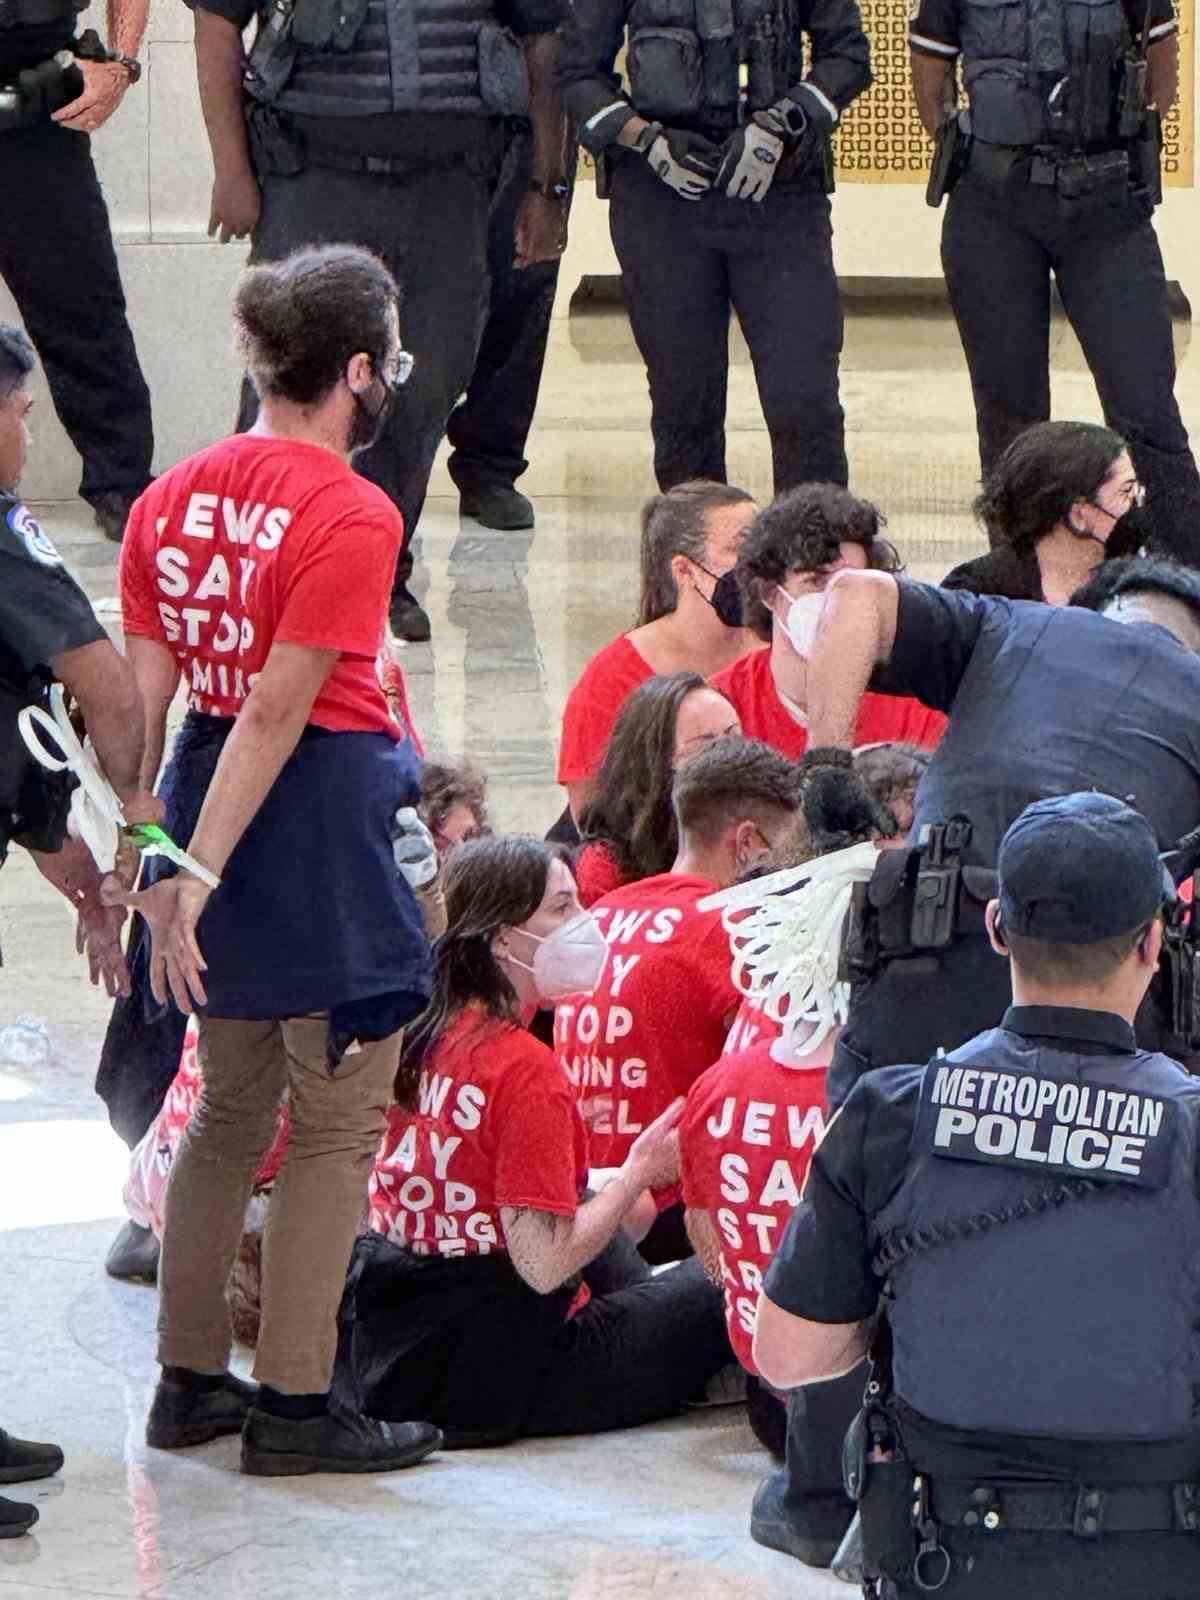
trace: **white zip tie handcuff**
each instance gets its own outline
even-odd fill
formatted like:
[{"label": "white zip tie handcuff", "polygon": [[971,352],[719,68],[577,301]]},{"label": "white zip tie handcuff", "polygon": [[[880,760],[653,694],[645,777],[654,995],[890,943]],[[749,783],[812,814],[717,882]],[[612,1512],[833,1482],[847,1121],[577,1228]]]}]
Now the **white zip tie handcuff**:
[{"label": "white zip tie handcuff", "polygon": [[732,979],[739,991],[782,1028],[785,1042],[798,1057],[811,1055],[848,1016],[850,985],[838,977],[844,928],[854,886],[871,879],[878,861],[878,850],[874,843],[861,843],[714,894],[698,902],[701,910],[720,909],[733,956]]},{"label": "white zip tie handcuff", "polygon": [[[113,872],[119,845],[124,838],[145,856],[164,856],[214,890],[220,886],[221,879],[193,858],[155,824],[126,824],[119,799],[98,765],[90,739],[81,742],[68,716],[63,685],[56,683],[50,687],[50,711],[36,705],[24,707],[18,715],[18,727],[28,752],[42,767],[51,772],[69,771],[78,779],[78,787],[72,792],[68,823],[69,831],[86,845],[102,875]],[[43,742],[47,734],[63,756]]]}]

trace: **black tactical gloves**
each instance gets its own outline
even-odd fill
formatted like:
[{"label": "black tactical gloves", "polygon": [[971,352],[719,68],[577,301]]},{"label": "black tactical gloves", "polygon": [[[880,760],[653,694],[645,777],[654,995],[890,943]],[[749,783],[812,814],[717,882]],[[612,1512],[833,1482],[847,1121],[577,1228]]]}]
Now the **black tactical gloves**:
[{"label": "black tactical gloves", "polygon": [[701,134],[684,130],[668,129],[658,122],[649,122],[641,132],[632,148],[645,156],[656,176],[684,200],[695,201],[701,199],[711,188],[721,160],[721,150]]}]

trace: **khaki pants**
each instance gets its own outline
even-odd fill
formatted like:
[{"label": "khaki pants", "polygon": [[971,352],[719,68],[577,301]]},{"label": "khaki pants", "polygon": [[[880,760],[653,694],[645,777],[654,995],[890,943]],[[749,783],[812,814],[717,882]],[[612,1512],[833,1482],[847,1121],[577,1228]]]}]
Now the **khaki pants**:
[{"label": "khaki pants", "polygon": [[329,1389],[336,1348],[336,1315],[398,1066],[400,1033],[345,1057],[332,1076],[326,1062],[328,1017],[315,1016],[265,1022],[202,1018],[198,1027],[204,1089],[170,1175],[166,1198],[160,1274],[159,1361],[204,1373],[220,1373],[228,1366],[232,1337],[226,1290],[256,1172],[275,1135],[277,1108],[288,1090],[292,1127],[287,1158],[273,1191],[263,1242],[263,1318],[255,1368],[257,1379],[287,1394],[316,1394]]}]

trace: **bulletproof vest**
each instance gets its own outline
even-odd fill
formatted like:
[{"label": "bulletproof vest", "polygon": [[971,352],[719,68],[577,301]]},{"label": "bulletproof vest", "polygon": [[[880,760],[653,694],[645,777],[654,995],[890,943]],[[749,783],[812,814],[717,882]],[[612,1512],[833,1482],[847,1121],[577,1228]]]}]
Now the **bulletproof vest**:
[{"label": "bulletproof vest", "polygon": [[[497,57],[502,84],[515,94],[512,78],[524,81],[519,45],[497,24],[492,0],[298,0],[293,23],[294,58],[290,74],[276,102],[281,110],[307,116],[350,116],[398,112],[518,115],[527,105],[496,104]],[[333,26],[322,27],[321,15],[328,10]]]},{"label": "bulletproof vest", "polygon": [[879,1270],[890,1271],[888,1301],[895,1393],[924,1416],[951,1427],[1074,1439],[1166,1439],[1195,1430],[1200,1374],[1200,1267],[1195,1084],[1167,1057],[1145,1053],[1080,1055],[997,1028],[926,1067],[906,1176],[875,1222]]},{"label": "bulletproof vest", "polygon": [[751,112],[771,105],[804,76],[803,35],[780,0],[634,0],[628,16],[629,40],[627,63],[632,103],[641,116],[678,125],[720,129],[735,127],[739,120],[740,68],[746,67],[746,111]]},{"label": "bulletproof vest", "polygon": [[62,25],[71,34],[77,12],[86,8],[87,0],[83,0],[83,4],[76,4],[74,0],[0,0],[0,32],[13,29],[45,31],[55,29]]},{"label": "bulletproof vest", "polygon": [[964,81],[970,100],[974,136],[981,141],[1006,145],[1056,145],[1073,149],[1105,143],[1115,138],[1117,69],[1132,40],[1122,0],[963,0],[960,9],[960,40]]}]

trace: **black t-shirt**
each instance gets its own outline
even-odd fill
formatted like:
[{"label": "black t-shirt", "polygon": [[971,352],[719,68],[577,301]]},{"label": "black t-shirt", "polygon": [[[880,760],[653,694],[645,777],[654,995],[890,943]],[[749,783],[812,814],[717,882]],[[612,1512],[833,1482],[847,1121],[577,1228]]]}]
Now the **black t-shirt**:
[{"label": "black t-shirt", "polygon": [[[917,53],[953,60],[959,55],[960,35],[960,22],[964,0],[916,0],[915,8],[910,10],[909,35],[910,48]],[[1177,30],[1178,25],[1173,0],[1150,0],[1148,42],[1154,42]],[[1132,36],[1138,38],[1147,19],[1145,5],[1136,0],[1123,0]]]},{"label": "black t-shirt", "polygon": [[84,592],[65,569],[59,555],[25,505],[11,496],[0,495],[0,862],[12,837],[29,834],[29,842],[41,848],[56,847],[56,832],[40,833],[47,809],[55,809],[51,794],[61,797],[62,780],[48,780],[25,749],[15,721],[21,708],[41,698],[51,677],[53,656],[107,638]]}]

